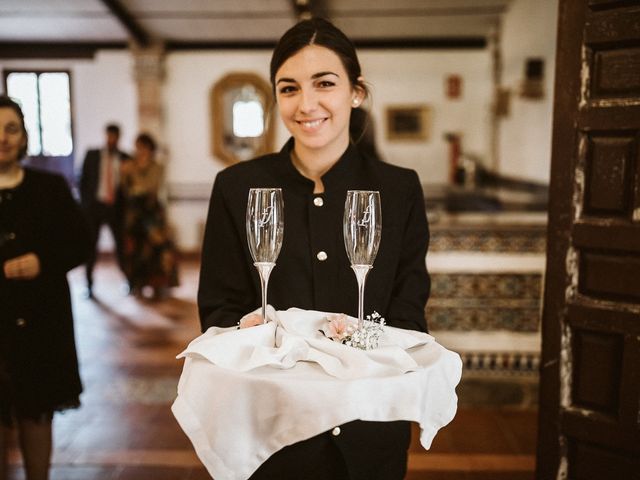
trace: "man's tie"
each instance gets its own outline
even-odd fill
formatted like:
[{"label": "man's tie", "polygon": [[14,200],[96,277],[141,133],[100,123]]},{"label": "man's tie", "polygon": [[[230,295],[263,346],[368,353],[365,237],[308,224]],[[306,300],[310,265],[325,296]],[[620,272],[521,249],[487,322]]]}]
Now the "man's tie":
[{"label": "man's tie", "polygon": [[112,163],[113,161],[111,155],[107,155],[107,159],[106,182],[106,203],[110,205],[114,203],[113,167]]}]

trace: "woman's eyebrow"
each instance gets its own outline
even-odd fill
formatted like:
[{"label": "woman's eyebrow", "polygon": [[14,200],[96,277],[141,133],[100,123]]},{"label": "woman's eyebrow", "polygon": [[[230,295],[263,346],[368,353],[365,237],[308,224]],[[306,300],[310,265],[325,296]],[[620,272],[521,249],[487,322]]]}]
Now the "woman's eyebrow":
[{"label": "woman's eyebrow", "polygon": [[[339,78],[339,76],[337,73],[330,71],[324,71],[313,74],[310,78],[315,79],[328,75],[333,75]],[[296,83],[296,79],[286,77],[282,77],[276,81],[276,85],[282,82],[291,83]]]},{"label": "woman's eyebrow", "polygon": [[310,78],[315,79],[322,77],[326,75],[333,75],[337,77],[339,77],[339,75],[337,73],[329,71],[322,71],[324,72],[319,72],[315,74]]}]

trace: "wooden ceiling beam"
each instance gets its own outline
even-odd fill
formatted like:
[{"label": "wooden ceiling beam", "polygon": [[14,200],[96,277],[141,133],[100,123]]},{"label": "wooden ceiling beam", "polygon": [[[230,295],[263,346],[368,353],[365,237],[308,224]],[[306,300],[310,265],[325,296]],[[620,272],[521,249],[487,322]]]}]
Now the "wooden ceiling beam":
[{"label": "wooden ceiling beam", "polygon": [[100,50],[127,49],[129,45],[125,42],[74,42],[70,43],[58,42],[0,42],[0,59],[66,59],[93,58],[96,52]]},{"label": "wooden ceiling beam", "polygon": [[101,0],[102,2],[118,20],[137,44],[142,47],[147,47],[150,43],[150,36],[147,31],[143,28],[133,16],[122,4],[119,0]]}]

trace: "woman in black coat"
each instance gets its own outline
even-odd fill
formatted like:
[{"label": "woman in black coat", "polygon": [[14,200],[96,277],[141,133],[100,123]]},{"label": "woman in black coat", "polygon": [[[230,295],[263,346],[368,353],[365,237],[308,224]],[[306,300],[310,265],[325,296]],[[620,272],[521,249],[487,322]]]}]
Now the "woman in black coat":
[{"label": "woman in black coat", "polygon": [[[374,267],[368,275],[364,309],[368,314],[375,310],[384,316],[390,326],[425,331],[424,307],[429,293],[429,278],[426,270],[425,259],[429,236],[421,187],[415,172],[387,164],[361,154],[349,137],[350,113],[362,104],[368,94],[353,45],[341,31],[325,20],[315,19],[301,22],[285,33],[276,47],[271,60],[271,79],[281,118],[293,137],[280,152],[230,167],[218,175],[213,188],[203,247],[198,303],[203,331],[212,326],[228,327],[236,324],[240,318],[260,305],[260,284],[246,243],[245,212],[248,192],[250,187],[279,187],[283,189],[285,226],[282,249],[269,281],[269,302],[278,310],[294,307],[355,315],[357,308],[357,285],[343,246],[342,219],[347,189],[380,190],[383,224],[381,243]],[[404,478],[410,434],[409,422],[376,422],[354,421],[282,449],[266,461],[251,479],[396,480]]]},{"label": "woman in black coat", "polygon": [[89,247],[88,227],[63,177],[20,167],[20,161],[26,153],[27,135],[20,106],[7,97],[0,97],[0,379],[0,459],[0,479],[6,478],[6,447],[8,428],[17,423],[24,463],[28,480],[48,479],[52,440],[52,420],[54,412],[79,406],[79,398],[82,388],[78,370],[69,287],[66,278],[67,271],[86,260]]}]

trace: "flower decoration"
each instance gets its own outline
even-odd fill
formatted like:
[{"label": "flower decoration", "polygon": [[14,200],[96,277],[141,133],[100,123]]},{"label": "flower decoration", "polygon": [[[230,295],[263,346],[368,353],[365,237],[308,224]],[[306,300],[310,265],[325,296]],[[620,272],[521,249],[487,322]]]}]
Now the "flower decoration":
[{"label": "flower decoration", "polygon": [[350,337],[357,329],[357,322],[355,319],[351,318],[344,314],[331,314],[327,316],[328,326],[328,337],[335,341],[343,342]]},{"label": "flower decoration", "polygon": [[385,319],[375,312],[367,316],[363,323],[362,329],[358,329],[356,320],[344,314],[331,314],[326,317],[327,325],[320,331],[331,340],[339,342],[345,345],[365,350],[377,348],[383,332],[383,327],[385,324]]}]

